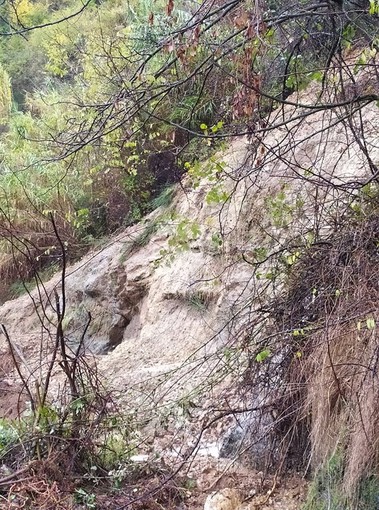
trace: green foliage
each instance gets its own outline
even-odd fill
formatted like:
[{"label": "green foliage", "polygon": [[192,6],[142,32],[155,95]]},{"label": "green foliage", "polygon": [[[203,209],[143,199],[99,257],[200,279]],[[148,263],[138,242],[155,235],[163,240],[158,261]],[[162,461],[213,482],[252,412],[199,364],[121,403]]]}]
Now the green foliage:
[{"label": "green foliage", "polygon": [[96,501],[96,495],[92,492],[87,492],[85,489],[81,487],[82,488],[75,489],[75,499],[77,503],[83,505],[85,509],[95,509],[97,508]]},{"label": "green foliage", "polygon": [[164,221],[163,217],[160,216],[149,222],[145,228],[134,238],[132,244],[132,248],[137,248],[142,247],[147,245],[151,238],[159,229],[161,225]]},{"label": "green foliage", "polygon": [[12,99],[11,84],[9,76],[5,69],[0,65],[0,127],[7,126],[10,118],[11,109],[12,103]]},{"label": "green foliage", "polygon": [[162,260],[169,264],[173,261],[178,253],[189,250],[192,242],[199,238],[201,231],[199,224],[195,221],[192,221],[187,218],[180,217],[176,214],[171,214],[167,224],[170,224],[171,233],[168,240],[168,248],[160,250],[160,253]]},{"label": "green foliage", "polygon": [[372,15],[378,15],[379,13],[379,2],[376,0],[370,0],[369,14]]},{"label": "green foliage", "polygon": [[18,280],[15,281],[10,285],[8,293],[11,299],[16,298],[24,294],[33,290],[36,286],[38,282],[47,282],[55,273],[59,271],[59,263],[52,263],[42,270],[38,272],[36,276],[28,281]]},{"label": "green foliage", "polygon": [[212,233],[211,238],[211,243],[212,251],[215,253],[220,253],[223,245],[223,239],[221,234],[219,231],[215,231],[217,232]]},{"label": "green foliage", "polygon": [[175,188],[172,186],[166,186],[160,193],[157,197],[152,199],[151,201],[151,205],[152,209],[155,209],[159,207],[166,208],[168,208],[171,204],[173,200],[175,193]]},{"label": "green foliage", "polygon": [[344,471],[344,457],[343,448],[338,447],[328,461],[320,468],[314,476],[305,505],[303,510],[347,510],[346,496],[342,488],[342,483]]},{"label": "green foliage", "polygon": [[108,471],[112,471],[120,468],[120,466],[126,466],[130,460],[130,456],[135,452],[135,445],[137,442],[137,434],[133,435],[133,433],[123,433],[123,428],[120,422],[118,426],[108,430],[104,429],[105,435],[104,441],[99,449],[98,454],[98,461],[102,466],[102,467]]},{"label": "green foliage", "polygon": [[210,183],[215,183],[209,193],[210,197],[210,201],[211,203],[214,196],[217,203],[219,198],[224,192],[226,200],[227,196],[226,194],[222,189],[222,183],[218,182],[226,167],[226,163],[222,161],[215,155],[208,157],[206,162],[201,162],[197,159],[191,163],[187,161],[184,166],[187,170],[192,182],[192,186],[196,189],[204,179]]},{"label": "green foliage", "polygon": [[378,507],[379,495],[379,479],[377,475],[371,475],[362,480],[359,486],[357,500],[358,500],[357,505],[358,510],[370,510]]},{"label": "green foliage", "polygon": [[30,282],[16,281],[11,284],[8,291],[8,294],[11,299],[16,298],[26,293],[26,292],[30,292],[35,286],[36,285],[35,280],[31,280]]},{"label": "green foliage", "polygon": [[168,241],[169,247],[175,250],[179,251],[183,251],[189,249],[189,245],[190,241],[195,240],[199,237],[201,232],[200,227],[196,221],[192,221],[186,218],[179,220],[176,226],[176,229],[173,234]]},{"label": "green foliage", "polygon": [[256,355],[256,361],[260,363],[264,362],[271,354],[271,352],[269,349],[265,349],[261,351]]},{"label": "green foliage", "polygon": [[27,0],[15,0],[12,5],[8,6],[7,13],[7,18],[12,22],[13,26],[18,24],[22,26],[31,26],[39,24],[43,22],[47,15],[48,9],[48,4],[46,1],[34,2]]},{"label": "green foliage", "polygon": [[196,310],[200,311],[204,311],[207,309],[208,305],[208,301],[207,296],[205,293],[198,291],[199,292],[194,292],[189,294],[188,299],[189,304]]},{"label": "green foliage", "polygon": [[297,250],[294,252],[287,256],[285,260],[288,266],[292,266],[300,257],[301,256],[301,252]]},{"label": "green foliage", "polygon": [[311,484],[306,502],[302,510],[370,510],[377,507],[379,495],[379,481],[376,475],[368,475],[360,482],[356,495],[348,497],[343,487],[343,481],[345,458],[343,448],[338,447],[330,458],[316,473]]},{"label": "green foliage", "polygon": [[13,425],[11,421],[4,419],[0,419],[0,459],[1,457],[1,453],[10,445],[18,441],[19,438],[19,434],[16,427]]},{"label": "green foliage", "polygon": [[268,212],[271,217],[274,226],[281,228],[287,228],[290,223],[293,216],[294,206],[290,204],[289,199],[286,194],[284,189],[283,189],[273,197],[266,198],[265,202]]},{"label": "green foliage", "polygon": [[[127,121],[103,131],[100,144],[85,145],[68,158],[65,154],[73,134],[81,125],[96,123],[97,111],[84,105],[102,104],[105,98],[117,94],[121,87],[126,90],[136,89],[146,83],[153,87],[162,87],[172,77],[165,75],[156,78],[155,73],[175,49],[167,48],[167,54],[158,52],[139,76],[132,78],[139,61],[148,52],[161,45],[162,37],[192,17],[187,5],[176,3],[174,14],[166,14],[166,2],[128,2],[119,0],[112,2],[94,3],[80,16],[30,32],[27,38],[15,37],[0,40],[0,120],[8,129],[0,139],[0,206],[6,204],[9,220],[27,226],[29,231],[40,232],[45,229],[46,219],[51,212],[61,218],[61,227],[70,253],[80,252],[80,247],[124,224],[129,224],[139,220],[147,212],[156,207],[168,207],[173,197],[173,190],[168,189],[156,196],[155,176],[146,170],[148,155],[169,147],[174,129],[151,117],[148,111],[139,110]],[[163,100],[150,103],[157,116],[199,132],[201,123],[207,125],[206,131],[213,135],[224,128],[224,121],[216,118],[218,99],[195,73],[192,80]],[[80,2],[71,0],[56,6],[44,1],[19,0],[11,6],[1,6],[5,29],[9,29],[7,23],[31,25],[64,19],[81,6]],[[214,174],[222,171],[221,164],[214,160],[205,172],[215,184],[207,196],[208,203],[220,203],[228,198]],[[210,52],[205,45],[187,55],[176,68],[177,78]],[[186,247],[185,234],[179,225],[174,244]],[[209,153],[208,141],[201,140],[203,153]],[[125,104],[121,102],[114,107],[122,113]],[[138,138],[130,139],[130,131],[138,132]],[[194,181],[202,178],[200,170],[194,174]],[[12,93],[17,104],[11,113]],[[150,25],[145,22],[152,13],[154,20]],[[116,195],[118,203],[112,210]],[[134,60],[135,66],[125,65]]]},{"label": "green foliage", "polygon": [[230,194],[226,191],[223,188],[222,184],[220,183],[221,184],[214,185],[211,189],[207,194],[206,196],[206,200],[207,204],[221,204],[226,202],[229,198]]},{"label": "green foliage", "polygon": [[[76,254],[94,238],[141,219],[145,213],[159,207],[168,209],[174,197],[174,187],[166,187],[157,197],[161,184],[148,166],[149,154],[168,150],[181,154],[193,189],[208,184],[205,202],[212,206],[225,204],[231,197],[224,183],[227,167],[215,154],[217,137],[240,131],[245,121],[256,127],[281,97],[294,90],[301,90],[313,79],[327,87],[323,62],[331,69],[335,38],[334,28],[313,10],[310,17],[286,21],[287,14],[281,20],[279,29],[256,20],[246,29],[252,19],[250,6],[241,5],[241,13],[230,11],[219,23],[211,13],[195,31],[180,30],[196,21],[195,11],[199,6],[176,0],[173,13],[165,0],[107,0],[93,2],[83,15],[53,25],[82,5],[81,1],[16,0],[0,6],[1,24],[17,28],[47,22],[45,29],[2,40],[0,52],[0,226],[11,224],[20,235],[19,248],[27,240],[38,244],[34,262],[55,253],[48,217],[57,218],[60,233],[69,254]],[[62,412],[45,403],[36,410],[36,432],[46,435],[39,445],[44,449],[53,435],[66,439],[78,431],[89,441],[82,423],[87,426],[95,414],[90,395],[84,391]],[[160,253],[168,263],[179,253],[197,247],[203,229],[196,221],[167,212],[150,221],[135,238],[128,250],[145,246],[163,224],[169,233],[168,247]],[[89,476],[97,477],[95,459],[112,472],[117,483],[125,474],[128,451],[133,451],[133,439],[103,423],[94,450],[84,454]],[[345,500],[341,487],[345,454],[340,448],[317,474],[306,510],[343,509]],[[265,204],[272,226],[286,230],[303,207],[302,198],[289,195],[285,186],[274,196],[266,199]],[[301,249],[289,248],[254,275],[271,282],[295,269],[303,255]],[[366,217],[374,199],[378,197],[377,184],[373,182],[363,187],[350,204],[351,213],[357,221]],[[360,501],[368,501],[364,509],[377,505],[377,480],[369,477],[360,487]],[[196,311],[204,311],[209,303],[209,294],[194,290],[183,298]],[[88,508],[96,508],[96,496],[84,486],[76,490],[76,502]],[[348,49],[360,33],[350,21],[343,26],[341,44]],[[300,345],[311,329],[299,320],[291,326],[293,343]],[[0,448],[12,443],[19,436],[0,422]],[[265,263],[270,255],[265,245],[252,249],[251,258],[254,265]],[[285,2],[268,1],[269,19],[288,11]],[[254,356],[261,370],[269,361],[272,351],[267,346]],[[362,316],[356,327],[375,332],[376,322],[372,316]],[[213,251],[219,253],[224,242],[218,231],[209,234]],[[355,73],[375,55],[372,49],[362,51]],[[335,302],[346,291],[336,283],[329,290]],[[378,0],[370,0],[369,13],[373,18],[379,13]],[[31,286],[16,282],[10,291],[15,295]],[[6,240],[0,242],[0,255],[12,251]],[[230,361],[239,353],[229,348],[224,357]],[[318,34],[332,34],[328,46]],[[183,412],[187,412],[191,402],[182,402]],[[73,318],[66,316],[62,324],[67,327]],[[313,288],[311,299],[317,297],[317,290]],[[294,355],[299,358],[303,355],[299,349]],[[216,6],[220,16],[224,6]],[[308,35],[314,34],[315,44]]]}]

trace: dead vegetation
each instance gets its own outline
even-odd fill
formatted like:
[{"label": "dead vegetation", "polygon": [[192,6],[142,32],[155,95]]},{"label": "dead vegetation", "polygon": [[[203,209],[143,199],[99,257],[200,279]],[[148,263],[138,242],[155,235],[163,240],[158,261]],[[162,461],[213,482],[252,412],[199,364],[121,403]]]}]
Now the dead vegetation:
[{"label": "dead vegetation", "polygon": [[[362,483],[377,476],[379,447],[377,435],[379,410],[379,395],[378,376],[379,350],[377,329],[378,325],[379,273],[379,219],[377,211],[371,211],[367,218],[358,220],[353,214],[346,226],[331,234],[327,240],[312,247],[306,251],[291,272],[288,292],[279,307],[276,319],[288,348],[284,363],[286,368],[283,372],[286,383],[278,419],[281,431],[288,439],[288,451],[293,453],[295,448],[305,468],[322,469],[338,454],[340,463],[338,480],[334,480],[333,490],[340,490],[341,505],[359,499]],[[325,485],[319,492],[326,491]]]},{"label": "dead vegetation", "polygon": [[[39,277],[39,272],[52,265],[60,265],[61,261],[60,251],[50,217],[52,213],[45,215],[35,209],[34,214],[18,211],[16,218],[12,212],[0,211],[0,279],[2,283],[0,291],[0,303],[12,297],[10,290],[11,284],[17,282],[27,282]],[[71,261],[83,253],[83,247],[79,243],[72,227],[66,219],[70,212],[58,211],[54,212],[54,220],[64,243],[68,247]]]}]

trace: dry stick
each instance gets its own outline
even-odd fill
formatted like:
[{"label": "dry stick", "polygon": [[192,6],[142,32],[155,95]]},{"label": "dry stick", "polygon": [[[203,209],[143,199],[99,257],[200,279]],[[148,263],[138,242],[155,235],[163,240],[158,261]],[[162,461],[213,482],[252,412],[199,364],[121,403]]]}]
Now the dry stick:
[{"label": "dry stick", "polygon": [[69,362],[66,350],[65,339],[63,329],[63,322],[66,310],[66,290],[65,286],[67,262],[66,251],[65,246],[59,234],[53,215],[51,213],[50,218],[54,232],[61,249],[62,257],[61,284],[61,289],[62,307],[60,304],[59,296],[55,288],[54,290],[56,306],[56,311],[58,322],[56,330],[56,342],[60,347],[60,353],[62,357],[62,367],[65,373],[69,383],[72,395],[72,398],[77,399],[79,395]]},{"label": "dry stick", "polygon": [[92,316],[90,311],[88,311],[88,319],[82,334],[78,345],[76,350],[74,354],[74,358],[72,368],[72,375],[74,379],[76,377],[76,373],[81,350],[84,343],[85,337],[92,320]]},{"label": "dry stick", "polygon": [[[37,461],[32,461],[30,464],[6,476],[0,479],[0,486],[2,485],[6,485],[10,483],[14,483],[14,479],[18,476],[24,473],[30,469],[36,462]],[[22,481],[20,480],[19,480],[17,481]]]},{"label": "dry stick", "polygon": [[[65,282],[67,262],[66,256],[65,247],[60,237],[52,213],[50,217],[54,231],[62,252],[62,265],[61,278],[62,300],[62,309],[60,305],[58,293],[54,289],[56,310],[58,322],[56,329],[55,342],[52,355],[45,380],[45,382],[42,393],[41,402],[41,408],[45,404],[52,374],[53,368],[57,358],[59,350],[62,356],[63,369],[68,379],[73,395],[76,395],[75,386],[71,377],[65,347],[62,323],[65,315],[66,304],[65,299]],[[39,421],[39,415],[36,420]]]}]

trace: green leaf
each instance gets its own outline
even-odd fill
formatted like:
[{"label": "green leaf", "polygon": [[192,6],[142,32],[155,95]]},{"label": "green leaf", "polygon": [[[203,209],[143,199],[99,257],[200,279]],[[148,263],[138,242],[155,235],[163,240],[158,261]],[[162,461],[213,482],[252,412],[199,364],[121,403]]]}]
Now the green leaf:
[{"label": "green leaf", "polygon": [[370,0],[369,14],[371,15],[378,14],[379,12],[379,2],[378,2],[375,0]]},{"label": "green leaf", "polygon": [[266,360],[271,354],[271,352],[269,349],[265,349],[258,353],[256,357],[256,361],[261,363],[262,362]]},{"label": "green leaf", "polygon": [[294,264],[300,256],[300,252],[298,251],[288,256],[286,260],[288,265],[290,266]]},{"label": "green leaf", "polygon": [[201,232],[201,230],[198,224],[197,223],[193,223],[190,227],[190,228],[192,235],[193,238],[198,238],[200,236]]},{"label": "green leaf", "polygon": [[371,318],[367,318],[366,321],[366,325],[369,330],[371,330],[375,329],[376,325],[375,319]]},{"label": "green leaf", "polygon": [[321,82],[323,78],[324,75],[322,71],[316,71],[312,73],[311,72],[310,78],[318,82]]}]

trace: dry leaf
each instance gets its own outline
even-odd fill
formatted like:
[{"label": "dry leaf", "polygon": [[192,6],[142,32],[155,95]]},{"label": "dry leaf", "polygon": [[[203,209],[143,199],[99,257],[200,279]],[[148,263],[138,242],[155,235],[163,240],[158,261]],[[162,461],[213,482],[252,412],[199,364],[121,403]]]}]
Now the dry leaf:
[{"label": "dry leaf", "polygon": [[167,7],[166,5],[166,10],[167,16],[171,16],[172,12],[174,8],[174,1],[172,0],[168,0]]},{"label": "dry leaf", "polygon": [[236,28],[240,28],[245,27],[248,23],[249,19],[249,15],[247,11],[240,11],[236,16],[233,21]]},{"label": "dry leaf", "polygon": [[184,64],[186,63],[186,53],[184,48],[183,47],[179,47],[176,52],[177,56],[183,65]]}]

